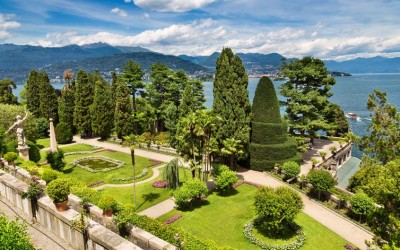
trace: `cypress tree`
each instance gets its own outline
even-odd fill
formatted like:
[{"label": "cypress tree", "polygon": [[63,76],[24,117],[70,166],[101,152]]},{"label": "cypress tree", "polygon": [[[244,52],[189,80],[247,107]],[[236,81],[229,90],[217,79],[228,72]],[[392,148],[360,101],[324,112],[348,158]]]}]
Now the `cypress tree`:
[{"label": "cypress tree", "polygon": [[75,101],[74,120],[74,124],[79,132],[87,135],[91,135],[92,131],[91,127],[92,123],[90,113],[90,107],[93,102],[93,87],[89,79],[87,72],[83,70],[79,70],[77,76],[76,86],[75,91]]},{"label": "cypress tree", "polygon": [[247,148],[250,138],[250,121],[251,109],[247,91],[248,81],[248,77],[245,71],[244,65],[239,57],[234,55],[230,48],[224,48],[216,62],[216,70],[213,91],[214,98],[213,105],[213,110],[215,114],[222,118],[218,128],[216,131],[215,136],[218,142],[220,148],[222,148],[223,142],[228,139],[235,139],[236,141],[240,141],[240,147]]},{"label": "cypress tree", "polygon": [[39,72],[38,76],[40,84],[40,90],[39,94],[40,100],[40,111],[41,117],[45,117],[46,119],[53,118],[56,122],[57,124],[58,118],[58,114],[57,110],[58,106],[57,100],[57,96],[56,92],[54,88],[50,83],[49,77],[48,76],[46,72]]},{"label": "cypress tree", "polygon": [[132,119],[131,117],[132,113],[132,109],[130,101],[130,90],[126,83],[125,83],[119,79],[117,83],[117,86],[115,94],[115,101],[114,124],[114,128],[117,134],[118,138],[122,139],[123,136],[126,136],[132,133],[132,124],[131,126]]},{"label": "cypress tree", "polygon": [[295,161],[300,163],[301,159],[301,155],[297,153],[297,145],[295,140],[288,136],[287,127],[282,121],[280,115],[278,99],[272,82],[268,77],[262,77],[257,86],[253,102],[252,113],[253,111],[251,140],[250,149],[250,168],[261,171],[272,169],[276,163],[279,164],[289,161]]},{"label": "cypress tree", "polygon": [[29,74],[27,81],[24,87],[26,91],[26,100],[27,108],[33,115],[34,116],[38,118],[41,116],[40,107],[40,85],[39,74],[36,70],[32,69]]},{"label": "cypress tree", "polygon": [[123,79],[127,84],[131,91],[132,99],[132,107],[135,112],[136,112],[136,93],[139,89],[144,87],[144,85],[142,81],[142,79],[145,73],[141,68],[140,64],[135,63],[131,60],[128,60],[124,67],[124,68],[122,76]]},{"label": "cypress tree", "polygon": [[110,87],[108,83],[104,81],[97,81],[95,85],[94,98],[93,103],[91,107],[92,129],[94,133],[101,136],[102,139],[106,139],[110,135],[113,124],[113,117],[111,96]]},{"label": "cypress tree", "polygon": [[73,120],[74,118],[75,98],[75,93],[73,88],[72,87],[64,86],[64,87],[61,92],[61,97],[59,98],[58,107],[59,121],[68,124],[74,134],[75,128]]}]

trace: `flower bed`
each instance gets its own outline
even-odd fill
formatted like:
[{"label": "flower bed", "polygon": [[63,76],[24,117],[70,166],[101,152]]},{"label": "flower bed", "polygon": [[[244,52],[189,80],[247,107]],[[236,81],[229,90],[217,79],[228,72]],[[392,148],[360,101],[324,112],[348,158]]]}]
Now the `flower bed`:
[{"label": "flower bed", "polygon": [[290,243],[286,244],[274,244],[265,242],[257,238],[253,235],[253,230],[255,221],[253,220],[249,222],[244,226],[244,235],[247,240],[263,249],[270,250],[294,250],[298,249],[303,246],[306,240],[306,237],[302,229],[295,224],[289,224],[289,225],[296,233],[296,239]]},{"label": "flower bed", "polygon": [[78,151],[64,153],[64,156],[79,154],[88,154],[101,152],[107,150],[103,148],[99,148],[101,149],[94,150]]},{"label": "flower bed", "polygon": [[129,181],[141,178],[147,175],[148,173],[148,169],[143,169],[142,172],[134,177],[122,178],[113,178],[112,181]]},{"label": "flower bed", "polygon": [[91,187],[99,185],[105,182],[103,181],[105,180],[102,180],[92,183],[87,184],[87,187]]},{"label": "flower bed", "polygon": [[[76,166],[86,170],[90,172],[107,172],[116,169],[121,168],[125,163],[121,161],[110,158],[103,156],[89,156],[87,157],[81,158],[73,161],[71,164],[74,166]],[[80,164],[81,162],[85,161],[89,161],[92,160],[101,160],[105,162],[112,163],[116,166],[112,167],[104,168],[100,169],[94,169],[88,166],[87,166]]]},{"label": "flower bed", "polygon": [[164,222],[165,225],[168,225],[174,222],[182,217],[182,215],[176,215]]},{"label": "flower bed", "polygon": [[167,181],[165,180],[160,180],[153,182],[152,186],[156,188],[165,188],[167,185]]},{"label": "flower bed", "polygon": [[150,160],[152,163],[147,166],[147,168],[149,168],[160,164],[164,162],[162,162],[157,160],[151,159]]}]

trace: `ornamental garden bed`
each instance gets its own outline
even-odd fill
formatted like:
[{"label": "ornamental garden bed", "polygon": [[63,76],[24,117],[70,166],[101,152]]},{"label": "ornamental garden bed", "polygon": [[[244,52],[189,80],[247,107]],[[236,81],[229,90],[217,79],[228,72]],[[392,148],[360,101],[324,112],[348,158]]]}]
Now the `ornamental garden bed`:
[{"label": "ornamental garden bed", "polygon": [[90,156],[74,160],[74,161],[70,163],[74,166],[75,166],[79,167],[93,173],[98,172],[105,172],[113,170],[120,168],[125,165],[125,163],[121,161],[100,155],[97,156]]},{"label": "ornamental garden bed", "polygon": [[[207,197],[208,204],[199,207],[195,207],[190,211],[183,211],[174,210],[158,218],[159,221],[164,222],[176,215],[183,215],[180,219],[172,223],[173,227],[178,227],[190,231],[199,237],[210,239],[214,241],[220,246],[227,245],[239,249],[251,250],[256,249],[261,249],[248,241],[244,235],[244,225],[253,220],[255,215],[253,206],[256,187],[248,185],[241,185],[237,187],[237,193],[230,196],[220,196],[214,193]],[[323,249],[332,250],[343,249],[346,241],[335,233],[330,230],[302,212],[300,212],[294,222],[301,227],[306,237],[306,243],[299,249],[311,250],[318,249],[323,245]],[[292,242],[294,238],[290,237],[287,241],[284,239],[278,239],[268,238],[264,236],[256,230],[254,230],[254,235],[266,242],[275,244],[276,243],[282,244]]]}]

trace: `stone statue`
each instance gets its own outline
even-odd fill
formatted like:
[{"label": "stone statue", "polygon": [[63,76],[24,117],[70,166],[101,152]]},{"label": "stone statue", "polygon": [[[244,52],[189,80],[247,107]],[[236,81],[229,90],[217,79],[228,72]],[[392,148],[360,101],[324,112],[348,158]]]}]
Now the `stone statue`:
[{"label": "stone statue", "polygon": [[18,146],[22,146],[20,147],[26,146],[26,139],[25,137],[23,125],[28,115],[28,114],[26,111],[25,114],[24,118],[20,118],[22,117],[19,115],[16,116],[17,121],[10,127],[6,133],[7,133],[13,129],[16,128],[16,132],[17,136]]}]

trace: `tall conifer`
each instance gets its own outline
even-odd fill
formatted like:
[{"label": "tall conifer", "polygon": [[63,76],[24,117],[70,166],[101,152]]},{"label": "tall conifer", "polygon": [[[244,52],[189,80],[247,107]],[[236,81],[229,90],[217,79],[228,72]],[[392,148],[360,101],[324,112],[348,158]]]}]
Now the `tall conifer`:
[{"label": "tall conifer", "polygon": [[39,74],[36,70],[32,69],[29,74],[27,81],[24,87],[26,91],[26,99],[27,109],[37,118],[41,116],[40,107],[40,83]]},{"label": "tall conifer", "polygon": [[104,81],[97,81],[95,85],[93,105],[91,107],[92,129],[94,133],[101,136],[102,139],[106,139],[110,135],[113,124],[113,120],[112,103],[111,96],[110,87],[108,83]]},{"label": "tall conifer", "polygon": [[132,131],[132,109],[130,101],[130,90],[128,86],[125,82],[118,78],[117,85],[115,96],[115,101],[114,124],[114,128],[117,134],[118,138],[129,135]]},{"label": "tall conifer", "polygon": [[220,148],[223,148],[223,142],[227,139],[234,139],[241,142],[240,143],[243,148],[247,148],[250,138],[250,121],[251,109],[247,91],[248,81],[248,77],[245,71],[244,65],[239,57],[234,55],[230,48],[224,48],[216,62],[216,70],[213,91],[214,98],[213,105],[213,109],[214,113],[222,118],[218,128],[215,134],[217,140]]},{"label": "tall conifer", "polygon": [[51,84],[47,73],[45,72],[39,72],[38,76],[40,84],[39,94],[40,100],[40,115],[41,117],[45,117],[47,119],[52,118],[56,121],[58,121],[58,114],[57,110],[58,106],[57,99],[57,95],[55,91],[55,89]]},{"label": "tall conifer", "polygon": [[75,105],[74,120],[74,124],[80,133],[85,133],[86,135],[90,135],[92,131],[92,123],[90,113],[90,107],[93,102],[93,85],[89,82],[89,78],[87,72],[83,70],[79,70],[77,76],[75,91]]},{"label": "tall conifer", "polygon": [[59,98],[58,107],[59,121],[68,124],[72,131],[75,132],[75,127],[73,121],[74,117],[75,97],[74,88],[72,87],[64,86],[64,87],[61,92],[61,97]]}]

